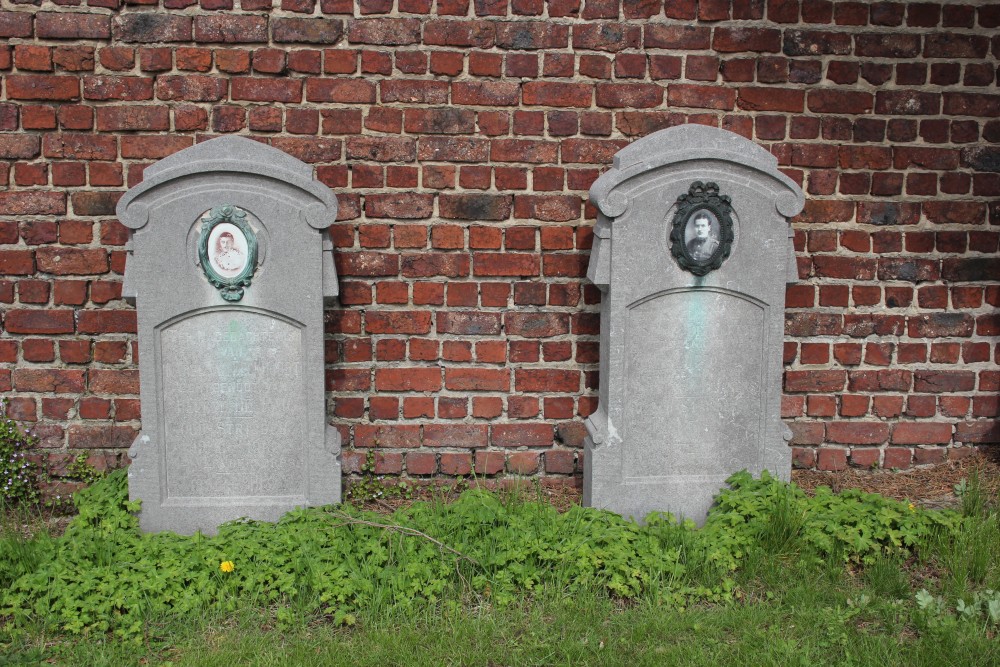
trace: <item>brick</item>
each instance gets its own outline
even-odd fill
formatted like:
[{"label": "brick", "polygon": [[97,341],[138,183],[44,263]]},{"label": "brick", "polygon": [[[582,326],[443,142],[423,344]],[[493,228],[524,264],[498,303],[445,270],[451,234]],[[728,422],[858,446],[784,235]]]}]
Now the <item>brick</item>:
[{"label": "brick", "polygon": [[445,388],[453,391],[491,391],[508,392],[510,385],[510,375],[508,370],[504,369],[470,368],[445,368]]},{"label": "brick", "polygon": [[736,99],[736,91],[731,89],[717,86],[706,86],[686,84],[671,84],[668,88],[668,104],[673,107],[686,107],[702,109],[733,110]]},{"label": "brick", "polygon": [[101,311],[89,310],[78,312],[77,333],[136,333],[137,329],[135,311],[127,310],[106,310]]},{"label": "brick", "polygon": [[910,33],[901,32],[897,33],[873,33],[857,35],[855,39],[856,46],[855,55],[869,58],[913,58],[919,56],[921,43],[920,35]]},{"label": "brick", "polygon": [[837,422],[828,422],[826,426],[827,441],[841,444],[858,445],[875,445],[885,443],[889,436],[889,425],[883,422]]},{"label": "brick", "polygon": [[472,457],[470,453],[443,452],[440,457],[440,467],[442,474],[451,475],[466,475],[472,472]]},{"label": "brick", "polygon": [[420,254],[407,254],[402,257],[401,271],[403,276],[408,278],[437,276],[458,277],[469,275],[470,268],[469,256],[464,254],[432,253],[422,253]]},{"label": "brick", "polygon": [[881,457],[881,450],[877,448],[855,448],[851,450],[850,459],[850,463],[853,467],[868,468],[877,468]]},{"label": "brick", "polygon": [[423,44],[428,45],[463,47],[472,47],[480,49],[488,49],[494,45],[495,39],[495,24],[489,21],[469,20],[456,21],[452,20],[430,20],[423,23]]},{"label": "brick", "polygon": [[382,194],[365,195],[364,209],[367,216],[373,218],[418,219],[429,218],[433,212],[433,195],[427,194],[399,193],[401,194]]},{"label": "brick", "polygon": [[71,101],[80,99],[80,82],[78,78],[73,76],[34,74],[30,75],[19,75],[6,76],[7,98],[13,100],[38,100]]},{"label": "brick", "polygon": [[406,459],[406,469],[408,474],[413,475],[433,475],[437,469],[437,465],[436,456],[431,452],[418,452],[407,452]]},{"label": "brick", "polygon": [[874,105],[874,97],[871,93],[839,89],[820,89],[808,91],[808,110],[818,113],[857,114],[865,114],[870,113]]},{"label": "brick", "polygon": [[508,456],[507,467],[509,472],[516,474],[526,475],[530,475],[537,472],[540,464],[540,456],[538,452],[525,451],[513,452]]},{"label": "brick", "polygon": [[302,97],[302,81],[298,79],[275,79],[240,77],[236,77],[231,80],[231,99],[236,100],[242,100],[264,102],[277,102],[290,103],[299,102]]},{"label": "brick", "polygon": [[111,38],[110,15],[90,14],[78,12],[62,12],[58,13],[40,12],[35,17],[35,33],[37,37],[45,39],[106,39]]},{"label": "brick", "polygon": [[[268,39],[268,19],[262,16],[225,14],[227,15],[207,15],[194,17],[194,39],[198,42],[208,43],[212,42],[221,43],[265,43]],[[298,21],[302,19],[274,19],[274,21]],[[278,36],[275,29],[275,41],[282,41]]]},{"label": "brick", "polygon": [[404,123],[405,131],[418,134],[469,134],[475,131],[475,113],[469,110],[446,107],[425,109],[415,108],[405,110]]},{"label": "brick", "polygon": [[32,33],[32,14],[27,12],[12,12],[4,11],[0,13],[0,37],[6,38],[13,37],[30,38]]},{"label": "brick", "polygon": [[423,311],[390,311],[388,312],[370,312],[366,314],[365,323],[366,332],[372,334],[425,334],[430,332],[431,324],[431,313]]},{"label": "brick", "polygon": [[535,49],[565,49],[569,44],[569,26],[560,24],[542,21],[519,21],[515,22],[501,22],[496,24],[496,31],[495,42],[497,47],[504,49],[520,50]]},{"label": "brick", "polygon": [[416,154],[416,148],[414,139],[389,137],[363,137],[349,137],[346,142],[346,150],[347,158],[381,162],[405,162],[414,161]]},{"label": "brick", "polygon": [[535,105],[555,107],[573,107],[586,108],[590,107],[593,95],[593,88],[586,84],[577,83],[543,82],[530,81],[523,85],[523,102],[527,105]]},{"label": "brick", "polygon": [[115,39],[123,42],[136,43],[179,42],[190,41],[192,36],[192,20],[190,16],[162,13],[141,13],[129,14],[116,15],[113,22],[112,31]]},{"label": "brick", "polygon": [[420,104],[448,104],[448,83],[444,81],[414,81],[402,79],[400,80],[388,80],[382,81],[379,87],[383,102],[402,102]]},{"label": "brick", "polygon": [[101,75],[84,77],[84,97],[89,100],[149,100],[153,98],[153,79],[146,77]]},{"label": "brick", "polygon": [[914,372],[914,390],[920,392],[946,393],[972,391],[975,386],[975,373],[971,371],[952,371],[918,370]]},{"label": "brick", "polygon": [[366,425],[360,424],[355,427],[354,433],[355,437],[355,446],[360,447],[407,448],[415,448],[420,446],[420,427],[408,425]]},{"label": "brick", "polygon": [[642,42],[640,26],[626,23],[596,22],[587,22],[574,25],[572,40],[574,50],[597,50],[615,52],[627,49],[639,48]]},{"label": "brick", "polygon": [[941,444],[950,444],[952,436],[952,424],[942,423],[916,422],[902,422],[894,425],[891,440],[892,444],[926,445]]},{"label": "brick", "polygon": [[780,30],[774,29],[765,29],[749,27],[739,27],[733,28],[719,27],[714,30],[713,43],[713,50],[724,53],[747,52],[770,53],[778,53],[782,47],[782,34]]},{"label": "brick", "polygon": [[915,115],[933,115],[938,114],[941,107],[941,95],[934,93],[928,93],[912,90],[895,90],[891,91],[878,91],[876,95],[875,112],[879,114],[900,116]]},{"label": "brick", "polygon": [[512,200],[510,196],[502,195],[474,194],[440,194],[439,199],[439,208],[441,217],[449,219],[468,220],[488,220],[497,221],[504,220],[510,217]]},{"label": "brick", "polygon": [[423,445],[427,447],[479,448],[488,446],[488,426],[484,424],[428,424],[423,427]]},{"label": "brick", "polygon": [[989,39],[984,35],[957,34],[953,32],[927,34],[924,41],[923,56],[927,58],[968,59],[980,59],[985,57],[989,50]]},{"label": "brick", "polygon": [[419,43],[421,21],[417,19],[399,18],[371,18],[354,20],[349,23],[347,33],[348,41],[352,43],[369,44],[385,46],[399,46]]},{"label": "brick", "polygon": [[59,393],[81,393],[84,389],[84,371],[80,370],[48,369],[31,369],[19,368],[12,371],[13,387],[20,392]]},{"label": "brick", "polygon": [[956,443],[995,443],[1000,442],[1000,421],[977,421],[973,422],[961,422],[956,424],[955,439]]},{"label": "brick", "polygon": [[579,391],[581,375],[580,371],[560,370],[548,370],[516,368],[515,373],[515,390],[521,392],[561,392],[574,393]]},{"label": "brick", "polygon": [[884,450],[883,461],[883,468],[898,469],[907,469],[911,466],[912,456],[912,450],[907,448],[895,447],[891,447]]},{"label": "brick", "polygon": [[139,395],[139,381],[138,370],[108,370],[91,368],[88,372],[88,389],[92,392],[98,394]]},{"label": "brick", "polygon": [[494,447],[511,448],[524,446],[533,447],[551,447],[554,439],[552,426],[545,424],[494,424],[491,428],[491,442]]},{"label": "brick", "polygon": [[376,100],[376,87],[372,82],[360,79],[325,79],[309,78],[306,84],[306,99],[311,102],[330,102],[354,104],[373,104]]},{"label": "brick", "polygon": [[378,368],[375,373],[375,387],[377,391],[439,391],[442,385],[440,368]]},{"label": "brick", "polygon": [[783,37],[782,52],[788,56],[848,55],[852,50],[852,37],[850,33],[842,32],[806,30],[786,30]]},{"label": "brick", "polygon": [[96,425],[71,424],[68,429],[67,440],[70,448],[77,449],[127,449],[138,435],[139,429],[133,426],[108,424]]},{"label": "brick", "polygon": [[[744,87],[739,90],[738,97],[738,106],[742,109],[761,111],[783,111],[795,113],[804,111],[805,91],[770,87],[764,88],[756,88]],[[841,114],[847,110],[840,110]]]},{"label": "brick", "polygon": [[164,131],[169,129],[169,111],[167,106],[107,106],[97,108],[97,130],[103,132],[126,131]]},{"label": "brick", "polygon": [[823,447],[818,451],[816,467],[820,470],[831,471],[838,471],[846,469],[847,465],[847,450],[838,448],[827,448]]},{"label": "brick", "polygon": [[35,272],[34,253],[29,250],[8,250],[4,251],[0,251],[0,275],[21,275],[30,276]]}]

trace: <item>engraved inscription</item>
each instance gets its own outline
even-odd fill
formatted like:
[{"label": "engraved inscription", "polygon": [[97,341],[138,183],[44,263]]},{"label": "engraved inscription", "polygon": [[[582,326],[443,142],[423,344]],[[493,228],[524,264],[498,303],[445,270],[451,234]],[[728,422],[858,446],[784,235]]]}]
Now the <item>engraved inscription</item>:
[{"label": "engraved inscription", "polygon": [[761,450],[765,409],[764,382],[764,310],[760,305],[726,292],[703,289],[663,294],[628,309],[626,375],[626,422],[629,432],[624,435],[632,453],[624,459],[624,478],[641,478],[651,476],[728,474],[757,465]]},{"label": "engraved inscription", "polygon": [[287,496],[304,494],[305,484],[301,444],[305,438],[305,395],[301,365],[302,341],[301,329],[283,320],[249,310],[225,309],[199,314],[173,323],[160,332],[160,357],[162,369],[162,410],[164,429],[167,497],[218,497]]}]

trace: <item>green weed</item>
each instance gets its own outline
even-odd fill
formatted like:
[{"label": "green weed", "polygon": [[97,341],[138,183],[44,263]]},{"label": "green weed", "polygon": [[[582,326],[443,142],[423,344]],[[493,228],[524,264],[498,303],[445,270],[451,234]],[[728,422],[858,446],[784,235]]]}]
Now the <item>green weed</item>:
[{"label": "green weed", "polygon": [[7,505],[36,505],[39,499],[39,492],[37,479],[38,467],[27,458],[27,452],[35,448],[38,440],[26,432],[22,433],[15,422],[4,415],[7,402],[0,400],[0,503]]},{"label": "green weed", "polygon": [[0,611],[17,627],[41,626],[67,633],[110,633],[133,640],[144,635],[150,618],[233,612],[248,606],[275,608],[277,625],[288,627],[305,617],[322,614],[338,625],[352,626],[362,613],[378,616],[452,600],[502,609],[545,591],[574,596],[596,589],[613,598],[681,609],[704,603],[727,603],[739,597],[737,576],[742,568],[779,573],[776,559],[786,567],[805,567],[831,558],[875,565],[880,554],[904,555],[923,547],[935,529],[954,526],[953,515],[922,511],[874,495],[820,492],[810,499],[796,487],[765,476],[758,480],[743,472],[733,477],[701,530],[663,514],[652,514],[642,526],[610,512],[576,507],[562,513],[522,492],[467,491],[455,503],[417,503],[386,518],[345,506],[295,510],[275,524],[236,520],[221,527],[216,537],[140,534],[134,514],[138,505],[127,500],[125,471],[117,471],[79,493],[75,499],[79,512],[62,538],[38,546],[39,559],[11,574],[12,584],[0,594]]}]

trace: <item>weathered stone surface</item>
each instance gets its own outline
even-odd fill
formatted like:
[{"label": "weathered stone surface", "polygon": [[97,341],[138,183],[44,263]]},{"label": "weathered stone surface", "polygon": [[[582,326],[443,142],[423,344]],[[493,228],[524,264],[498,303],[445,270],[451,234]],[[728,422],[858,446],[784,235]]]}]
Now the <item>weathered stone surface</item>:
[{"label": "weathered stone surface", "polygon": [[[660,131],[616,153],[614,167],[595,182],[589,195],[599,210],[588,276],[602,292],[599,409],[586,420],[584,502],[642,520],[651,511],[665,511],[701,522],[726,479],[743,468],[757,474],[766,469],[782,479],[789,479],[791,463],[790,435],[780,421],[782,354],[785,287],[797,275],[788,220],[803,209],[802,191],[777,169],[777,162],[767,151],[730,131],[688,124]],[[707,237],[698,237],[699,218],[707,218]],[[733,222],[730,235],[724,219],[728,212]],[[670,239],[677,219],[677,237]],[[720,198],[731,197],[731,208]]]},{"label": "weathered stone surface", "polygon": [[[118,217],[131,231],[133,247],[127,261],[123,297],[137,305],[139,345],[142,430],[130,449],[130,497],[142,499],[142,530],[214,533],[220,523],[240,517],[274,521],[293,507],[339,502],[341,489],[340,436],[325,420],[322,301],[337,295],[337,284],[327,227],[336,220],[337,201],[325,186],[312,179],[312,169],[289,155],[252,140],[226,136],[180,151],[145,170],[143,183],[128,191],[118,204]],[[217,215],[228,205],[229,218]]]}]

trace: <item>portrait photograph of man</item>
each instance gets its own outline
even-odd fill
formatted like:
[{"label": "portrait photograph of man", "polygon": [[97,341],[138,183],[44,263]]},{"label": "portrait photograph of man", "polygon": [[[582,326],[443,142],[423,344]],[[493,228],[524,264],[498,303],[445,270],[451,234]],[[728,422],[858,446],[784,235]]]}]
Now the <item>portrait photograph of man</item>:
[{"label": "portrait photograph of man", "polygon": [[710,211],[702,209],[692,213],[685,227],[685,245],[687,253],[691,260],[697,263],[707,263],[719,248],[720,242],[720,225],[715,215]]}]

